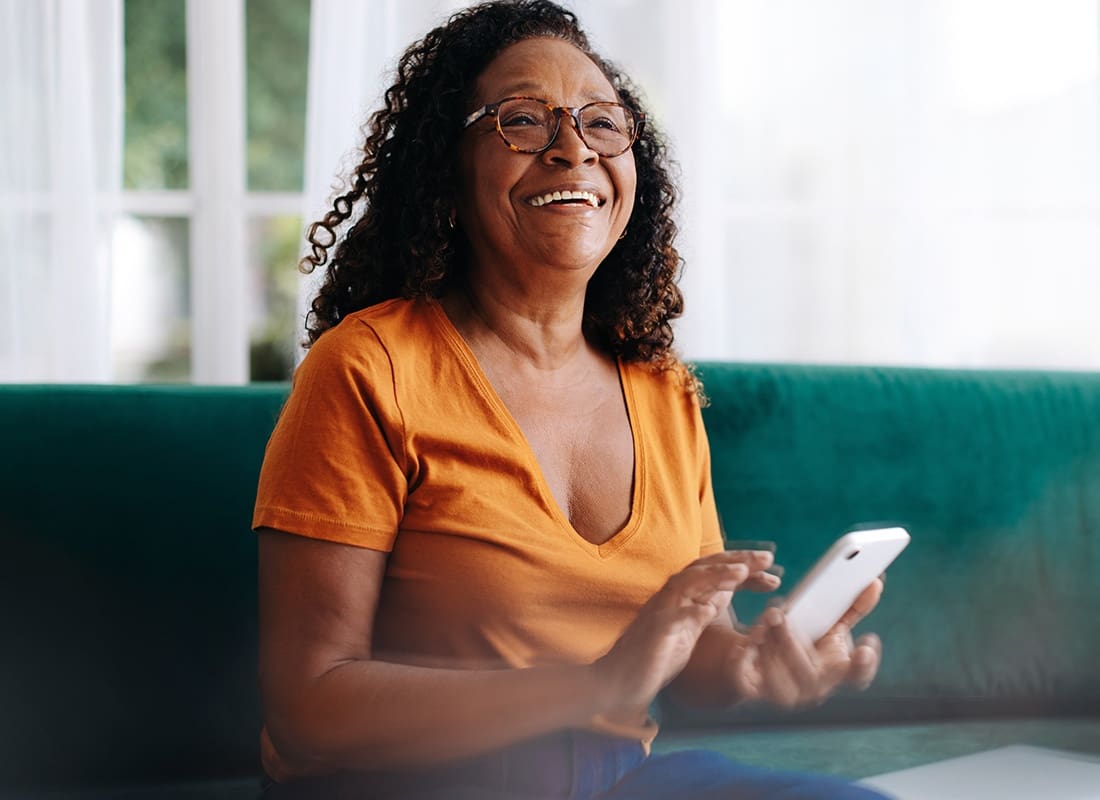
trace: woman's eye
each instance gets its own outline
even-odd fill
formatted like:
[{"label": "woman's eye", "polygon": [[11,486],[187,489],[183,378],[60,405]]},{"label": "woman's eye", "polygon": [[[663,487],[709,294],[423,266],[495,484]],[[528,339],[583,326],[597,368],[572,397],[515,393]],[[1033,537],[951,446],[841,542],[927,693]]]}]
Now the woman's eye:
[{"label": "woman's eye", "polygon": [[540,124],[536,118],[528,114],[519,113],[510,115],[506,118],[501,120],[501,125],[505,127],[510,127],[534,125]]},{"label": "woman's eye", "polygon": [[613,131],[617,131],[619,127],[613,120],[607,117],[600,117],[586,122],[586,128],[591,128],[604,129]]}]

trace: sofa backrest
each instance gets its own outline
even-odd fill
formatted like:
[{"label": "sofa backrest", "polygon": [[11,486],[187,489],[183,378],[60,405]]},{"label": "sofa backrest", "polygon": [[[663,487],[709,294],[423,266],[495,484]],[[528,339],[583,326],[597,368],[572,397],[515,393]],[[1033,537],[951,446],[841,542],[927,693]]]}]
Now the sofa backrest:
[{"label": "sofa backrest", "polygon": [[[1100,703],[1100,374],[707,364],[700,371],[711,405],[704,412],[713,455],[712,471],[727,538],[776,540],[788,590],[840,533],[857,523],[904,523],[910,530],[913,542],[888,571],[886,592],[878,609],[858,630],[876,631],[884,641],[884,661],[876,684],[864,694],[842,694],[814,712],[794,716],[793,720],[894,720],[944,716],[1099,712]],[[731,714],[680,715],[676,721],[778,721],[775,713],[751,708]],[[734,602],[750,618],[761,608],[760,599],[744,596]]]},{"label": "sofa backrest", "polygon": [[[671,724],[886,720],[948,715],[1100,712],[1100,468],[1100,375],[705,364],[700,369],[712,405],[704,411],[711,443],[715,489],[728,538],[777,540],[789,587],[840,532],[857,522],[902,522],[914,541],[890,571],[883,604],[863,626],[883,637],[886,655],[878,682],[864,695],[841,695],[815,712],[780,717],[752,708],[730,714],[665,713]],[[264,447],[287,391],[286,385],[243,387],[0,387],[0,786],[171,780],[254,775],[258,767],[259,702],[256,681],[256,552],[248,524]],[[734,604],[746,618],[760,609],[760,598],[740,596]]]},{"label": "sofa backrest", "polygon": [[282,385],[241,388],[167,387],[0,387],[0,737],[0,786],[89,784],[255,775],[258,769],[259,707],[256,674],[256,549],[249,519],[263,450],[288,388]]}]

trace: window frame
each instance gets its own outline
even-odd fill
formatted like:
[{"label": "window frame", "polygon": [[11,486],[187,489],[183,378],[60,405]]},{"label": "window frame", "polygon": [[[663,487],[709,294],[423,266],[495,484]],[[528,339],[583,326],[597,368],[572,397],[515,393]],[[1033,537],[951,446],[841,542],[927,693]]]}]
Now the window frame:
[{"label": "window frame", "polygon": [[243,385],[250,382],[250,350],[248,226],[256,219],[302,215],[305,192],[250,191],[247,187],[246,78],[245,0],[186,0],[186,20],[188,162],[189,184],[187,189],[121,190],[117,211],[131,216],[186,219],[189,224],[189,249],[191,354],[188,382],[198,384]]}]

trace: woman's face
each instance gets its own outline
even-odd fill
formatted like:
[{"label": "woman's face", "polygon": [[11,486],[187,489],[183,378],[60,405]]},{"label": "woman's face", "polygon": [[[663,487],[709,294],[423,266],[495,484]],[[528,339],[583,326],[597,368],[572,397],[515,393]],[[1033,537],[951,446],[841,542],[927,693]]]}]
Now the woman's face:
[{"label": "woman's face", "polygon": [[[615,158],[600,157],[582,142],[571,119],[564,115],[556,139],[545,152],[525,155],[509,150],[497,132],[493,118],[486,116],[465,130],[460,147],[458,218],[474,252],[474,269],[484,281],[492,272],[520,280],[525,276],[547,276],[546,268],[567,272],[586,281],[610,251],[626,227],[633,206],[636,183],[635,163],[631,149]],[[538,97],[556,106],[578,107],[594,101],[618,101],[615,91],[600,69],[575,46],[557,39],[541,38],[522,41],[504,49],[479,77],[470,111],[510,96]],[[586,202],[534,204],[555,191],[587,191],[599,197],[595,207]]]}]

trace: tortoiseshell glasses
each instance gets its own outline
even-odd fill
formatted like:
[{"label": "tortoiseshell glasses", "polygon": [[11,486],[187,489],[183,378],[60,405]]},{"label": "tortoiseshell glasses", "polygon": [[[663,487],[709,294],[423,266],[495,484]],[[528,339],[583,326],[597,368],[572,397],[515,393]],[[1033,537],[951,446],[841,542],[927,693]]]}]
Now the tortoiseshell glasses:
[{"label": "tortoiseshell glasses", "polygon": [[543,152],[549,148],[559,133],[562,116],[567,115],[573,119],[577,131],[587,147],[602,157],[609,158],[620,155],[629,149],[642,131],[646,116],[619,103],[609,102],[593,102],[577,108],[554,106],[538,98],[517,96],[509,97],[482,107],[465,118],[464,129],[486,116],[494,117],[498,133],[507,146],[514,152],[531,154]]}]

